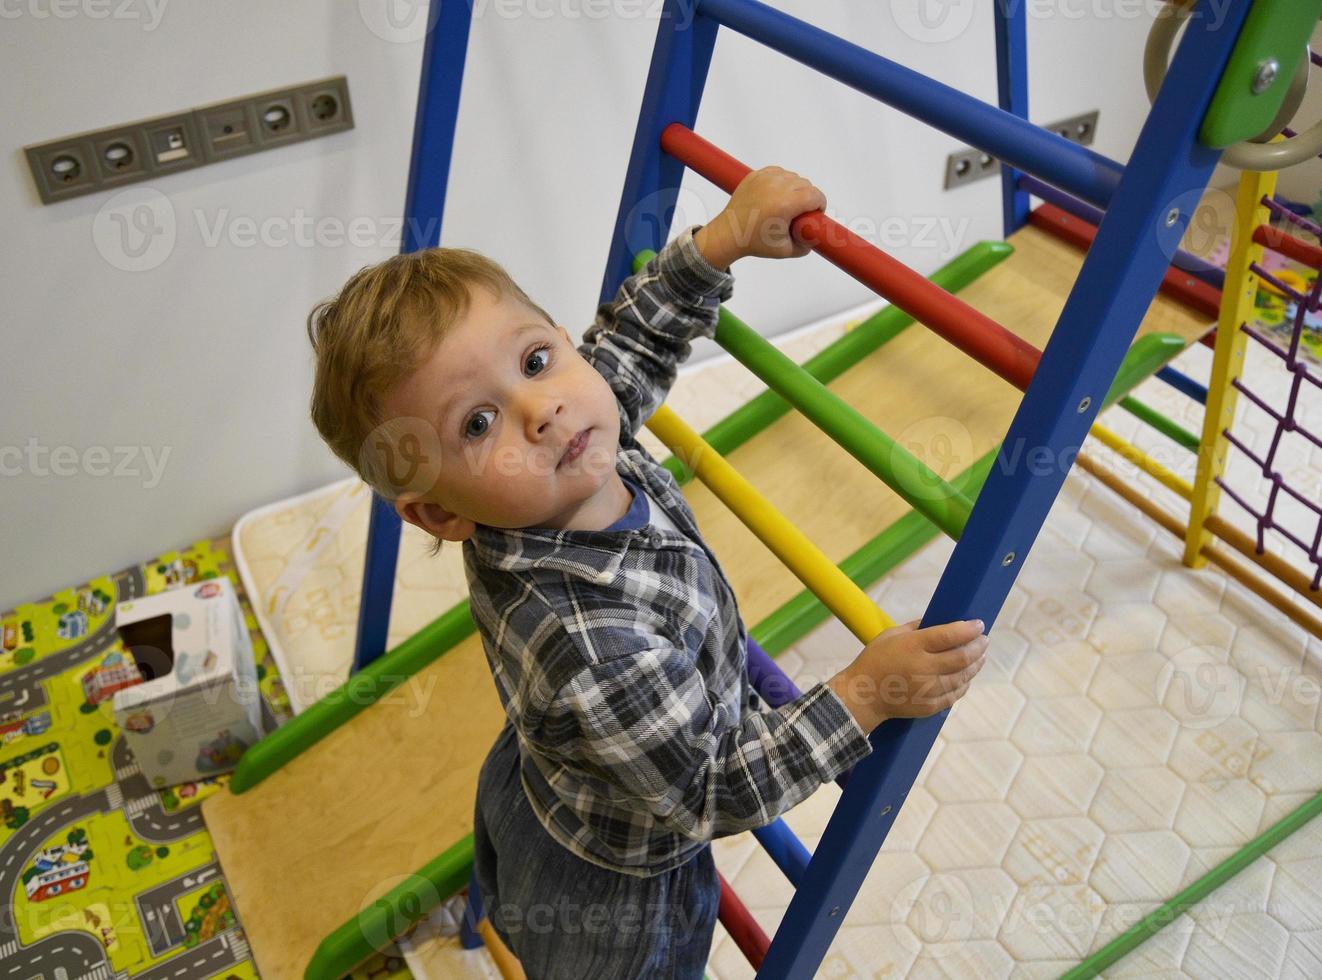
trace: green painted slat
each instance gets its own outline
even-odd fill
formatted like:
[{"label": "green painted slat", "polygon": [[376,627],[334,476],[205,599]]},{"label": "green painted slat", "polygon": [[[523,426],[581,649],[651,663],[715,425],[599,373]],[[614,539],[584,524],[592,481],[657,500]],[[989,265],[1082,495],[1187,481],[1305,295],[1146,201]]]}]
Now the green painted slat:
[{"label": "green painted slat", "polygon": [[1200,902],[1219,887],[1322,812],[1322,792],[1301,805],[1239,850],[1227,858],[1072,969],[1062,975],[1061,980],[1087,980],[1113,964]]},{"label": "green painted slat", "polygon": [[456,893],[470,880],[473,856],[473,841],[471,833],[362,910],[359,915],[341,925],[322,941],[305,971],[305,980],[338,980],[359,964],[384,948],[446,898]]},{"label": "green painted slat", "polygon": [[913,507],[954,540],[959,539],[973,506],[967,498],[870,421],[741,320],[722,308],[715,337],[721,346]]},{"label": "green painted slat", "polygon": [[1200,446],[1200,438],[1152,407],[1132,396],[1126,396],[1118,401],[1121,407],[1184,448],[1197,452]]}]

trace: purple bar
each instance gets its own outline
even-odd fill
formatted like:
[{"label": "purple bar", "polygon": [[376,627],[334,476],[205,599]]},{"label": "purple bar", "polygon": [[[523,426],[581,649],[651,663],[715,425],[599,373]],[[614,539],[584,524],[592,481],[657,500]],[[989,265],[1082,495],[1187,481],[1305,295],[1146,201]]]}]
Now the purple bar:
[{"label": "purple bar", "polygon": [[[1298,349],[1301,341],[1306,319],[1305,311],[1297,308],[1293,326],[1293,330],[1287,365],[1293,370],[1303,365],[1297,359]],[[1319,309],[1319,304],[1322,299],[1322,271],[1319,271],[1308,294],[1308,310],[1315,312]]]},{"label": "purple bar", "polygon": [[[749,634],[747,641],[747,655],[746,662],[750,681],[757,692],[773,709],[800,697],[801,692],[793,682]],[[842,788],[847,784],[853,770],[849,770],[838,775],[835,781]]]},{"label": "purple bar", "polygon": [[[1282,129],[1282,135],[1288,138],[1294,138],[1298,136],[1298,132],[1287,126]],[[1322,158],[1322,154],[1318,154],[1319,158]]]},{"label": "purple bar", "polygon": [[799,697],[801,693],[795,684],[749,634],[747,642],[747,667],[750,680],[755,690],[773,708],[777,708]]},{"label": "purple bar", "polygon": [[[1289,494],[1309,509],[1322,516],[1322,507],[1297,492],[1284,483],[1281,474],[1271,469],[1269,464],[1251,450],[1229,431],[1225,429],[1224,434],[1228,441],[1239,449],[1258,466],[1264,478],[1282,486]],[[1309,546],[1300,543],[1300,547],[1307,551]]]},{"label": "purple bar", "polygon": [[[1270,480],[1274,483],[1280,483],[1287,492],[1306,507],[1322,517],[1322,506],[1310,500],[1283,483],[1280,474],[1273,470],[1259,457],[1230,432],[1226,430],[1224,434],[1228,440],[1240,450],[1261,469],[1263,477]],[[1308,546],[1301,543],[1299,547],[1309,550]]]},{"label": "purple bar", "polygon": [[1258,512],[1224,482],[1221,478],[1217,478],[1216,482],[1226,494],[1236,501],[1247,513],[1254,517],[1257,524],[1257,551],[1261,554],[1265,549],[1263,538],[1265,529],[1270,528],[1275,530],[1305,552],[1312,561],[1317,562],[1317,556],[1310,554],[1309,546],[1288,530],[1277,524]]},{"label": "purple bar", "polygon": [[1307,304],[1307,298],[1264,269],[1258,262],[1252,262],[1249,269],[1260,278],[1264,280],[1291,298],[1301,308]]},{"label": "purple bar", "polygon": [[1257,527],[1257,539],[1256,550],[1261,554],[1264,550],[1262,532],[1265,521],[1262,515],[1257,512],[1249,503],[1228,485],[1222,477],[1216,477],[1215,481],[1222,491],[1237,503],[1255,519]]},{"label": "purple bar", "polygon": [[[1017,183],[1019,188],[1095,226],[1100,225],[1105,212],[1029,174],[1020,173]],[[1176,268],[1188,273],[1220,290],[1224,288],[1225,273],[1223,269],[1181,249],[1177,249],[1171,264]]]},{"label": "purple bar", "polygon": [[1262,203],[1271,213],[1306,230],[1316,237],[1322,238],[1322,227],[1307,219],[1281,204],[1270,197],[1264,196]]},{"label": "purple bar", "polygon": [[1296,372],[1291,388],[1291,392],[1287,404],[1286,412],[1282,424],[1289,431],[1295,431],[1322,447],[1322,441],[1305,427],[1300,425],[1295,415],[1301,383],[1306,372]]}]

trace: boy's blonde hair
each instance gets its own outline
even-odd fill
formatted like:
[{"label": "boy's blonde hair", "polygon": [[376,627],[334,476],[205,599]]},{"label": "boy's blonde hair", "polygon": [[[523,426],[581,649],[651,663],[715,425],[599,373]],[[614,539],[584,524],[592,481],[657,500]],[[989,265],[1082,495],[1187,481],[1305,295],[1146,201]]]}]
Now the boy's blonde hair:
[{"label": "boy's blonde hair", "polygon": [[[307,318],[307,331],[316,359],[310,418],[331,450],[384,498],[394,501],[404,489],[418,489],[416,459],[403,472],[393,465],[395,452],[406,458],[411,450],[395,445],[398,436],[412,433],[414,454],[420,450],[415,420],[401,420],[404,430],[390,434],[382,405],[390,393],[423,363],[469,307],[473,286],[485,286],[494,296],[515,299],[554,325],[554,320],[525,294],[498,263],[473,250],[456,248],[431,248],[395,256],[357,271],[334,297],[316,304]],[[436,446],[436,433],[421,440],[423,449]],[[369,445],[385,433],[387,446]]]}]

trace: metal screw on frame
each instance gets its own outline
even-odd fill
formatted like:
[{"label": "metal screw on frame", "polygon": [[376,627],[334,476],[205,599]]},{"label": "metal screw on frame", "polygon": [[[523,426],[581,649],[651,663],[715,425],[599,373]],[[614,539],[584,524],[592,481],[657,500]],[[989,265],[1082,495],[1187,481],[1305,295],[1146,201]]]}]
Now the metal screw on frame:
[{"label": "metal screw on frame", "polygon": [[1277,77],[1280,67],[1278,59],[1272,58],[1258,64],[1252,83],[1251,90],[1254,95],[1261,94],[1271,87]]}]

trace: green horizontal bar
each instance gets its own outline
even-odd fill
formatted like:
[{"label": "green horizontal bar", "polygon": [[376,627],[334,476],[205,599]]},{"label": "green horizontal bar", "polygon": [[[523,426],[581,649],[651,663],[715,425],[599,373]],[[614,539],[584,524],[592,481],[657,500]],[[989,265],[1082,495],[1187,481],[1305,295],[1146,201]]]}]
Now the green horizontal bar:
[{"label": "green horizontal bar", "polygon": [[[883,308],[845,333],[801,365],[810,375],[826,385],[916,322],[907,313],[892,305]],[[703,439],[724,457],[790,411],[791,405],[773,391],[769,390],[760,394],[703,433]],[[949,292],[958,292],[1014,253],[1013,246],[1005,242],[983,241],[974,245],[932,274],[931,281]],[[662,462],[681,486],[694,477],[692,471],[673,455]],[[634,270],[640,269],[655,253],[646,250],[634,257]]]},{"label": "green horizontal bar", "polygon": [[335,929],[319,945],[305,971],[305,980],[338,980],[375,953],[385,950],[414,923],[447,898],[456,893],[469,881],[474,853],[473,839],[470,833],[384,895],[376,899],[356,916]]},{"label": "green horizontal bar", "polygon": [[1060,980],[1084,980],[1095,976],[1140,945],[1283,840],[1305,825],[1322,811],[1322,792],[1298,807],[1235,853],[1220,863],[1062,976]]},{"label": "green horizontal bar", "polygon": [[229,782],[230,791],[237,794],[246,792],[424,668],[475,631],[468,601],[464,600],[347,680],[344,684],[317,701],[245,751]]},{"label": "green horizontal bar", "polygon": [[1201,444],[1200,438],[1163,414],[1132,396],[1127,396],[1119,400],[1119,406],[1183,447],[1196,452]]},{"label": "green horizontal bar", "polygon": [[1144,335],[1132,344],[1103,402],[1103,407],[1109,406],[1125,395],[1141,381],[1148,377],[1170,360],[1185,349],[1185,341],[1178,334],[1159,332]]},{"label": "green horizontal bar", "polygon": [[905,500],[951,538],[959,539],[972,508],[971,502],[952,486],[746,324],[721,307],[715,339],[727,351]]}]

